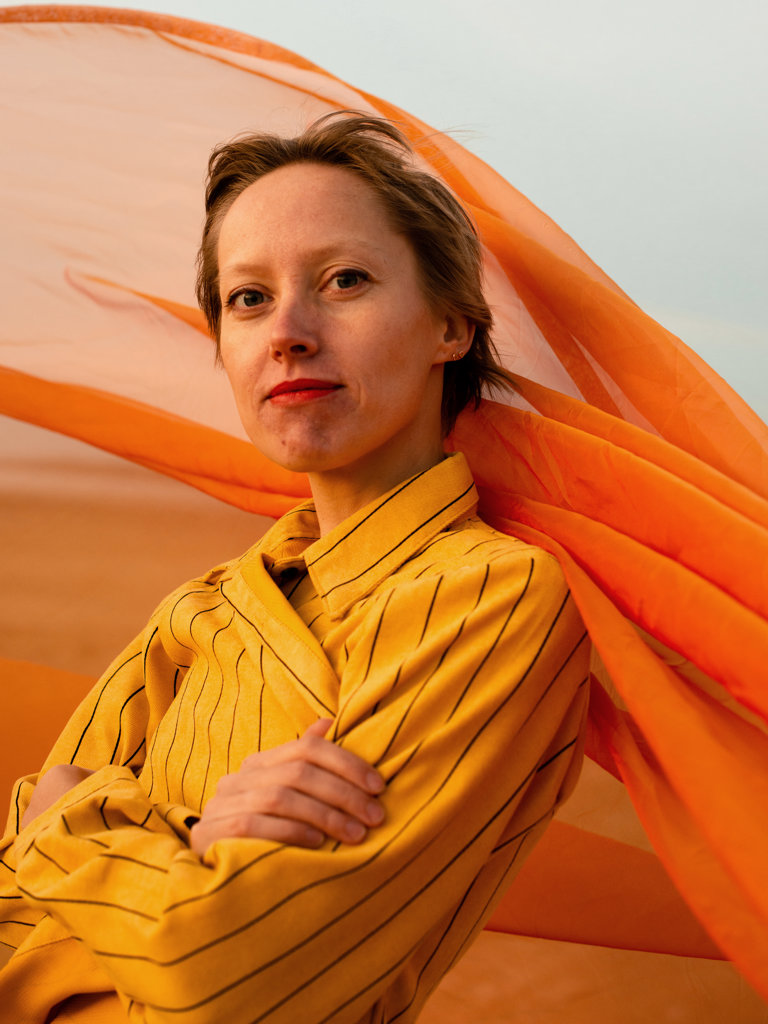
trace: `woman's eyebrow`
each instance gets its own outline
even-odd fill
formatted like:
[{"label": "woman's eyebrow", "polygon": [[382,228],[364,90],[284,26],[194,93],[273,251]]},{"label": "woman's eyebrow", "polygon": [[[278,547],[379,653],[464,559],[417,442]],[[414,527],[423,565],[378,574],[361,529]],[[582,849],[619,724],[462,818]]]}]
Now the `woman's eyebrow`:
[{"label": "woman's eyebrow", "polygon": [[[301,254],[303,258],[311,262],[329,259],[354,259],[358,254],[361,256],[382,258],[384,254],[378,245],[368,240],[346,238],[314,248],[309,248]],[[272,261],[254,258],[241,260],[230,264],[226,263],[220,263],[220,276],[227,274],[236,275],[265,273]],[[279,264],[280,260],[273,261]]]},{"label": "woman's eyebrow", "polygon": [[219,269],[220,271],[220,277],[226,274],[237,276],[244,275],[249,275],[255,272],[257,273],[263,268],[255,261],[244,261],[231,264],[221,264]]}]

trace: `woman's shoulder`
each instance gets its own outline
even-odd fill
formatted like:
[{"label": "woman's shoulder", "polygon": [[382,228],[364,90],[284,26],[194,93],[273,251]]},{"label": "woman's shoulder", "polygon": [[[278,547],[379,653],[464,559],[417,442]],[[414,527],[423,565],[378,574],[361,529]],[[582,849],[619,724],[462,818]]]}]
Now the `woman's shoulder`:
[{"label": "woman's shoulder", "polygon": [[224,584],[235,576],[242,564],[255,556],[258,552],[261,541],[257,542],[241,554],[218,564],[183,582],[173,590],[159,603],[153,614],[153,618],[177,606],[180,600],[195,599],[204,603],[219,592]]},{"label": "woman's shoulder", "polygon": [[489,583],[504,585],[514,576],[535,577],[537,585],[560,590],[567,587],[562,569],[556,557],[541,547],[527,540],[497,530],[475,515],[439,533],[414,556],[402,569],[401,582],[411,579],[427,581],[430,577],[441,576],[458,586],[474,577],[486,578]]},{"label": "woman's shoulder", "polygon": [[442,532],[419,553],[419,557],[430,557],[457,561],[465,565],[482,565],[501,560],[517,561],[534,559],[538,562],[560,568],[555,556],[534,543],[497,530],[476,515],[470,517]]},{"label": "woman's shoulder", "polygon": [[489,628],[495,621],[501,628],[516,608],[516,622],[523,630],[545,621],[562,620],[567,626],[569,636],[584,630],[570,595],[570,588],[559,562],[550,552],[525,539],[500,532],[478,518],[470,518],[439,533],[378,586],[365,603],[365,613],[372,628],[378,628],[384,614],[391,618],[399,615],[419,619],[420,609],[426,609],[429,621],[464,621],[466,617],[480,616]]}]

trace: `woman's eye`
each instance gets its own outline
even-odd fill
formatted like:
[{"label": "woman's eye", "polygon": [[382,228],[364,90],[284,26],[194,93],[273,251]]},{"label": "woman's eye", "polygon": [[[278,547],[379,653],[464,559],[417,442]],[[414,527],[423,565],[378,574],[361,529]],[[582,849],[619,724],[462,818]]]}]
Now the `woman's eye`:
[{"label": "woman's eye", "polygon": [[228,301],[228,305],[237,309],[246,309],[261,305],[266,301],[266,297],[263,292],[257,290],[245,289],[232,295]]},{"label": "woman's eye", "polygon": [[367,279],[367,275],[363,272],[349,269],[351,270],[344,270],[334,275],[334,280],[339,290],[347,290],[356,286]]}]

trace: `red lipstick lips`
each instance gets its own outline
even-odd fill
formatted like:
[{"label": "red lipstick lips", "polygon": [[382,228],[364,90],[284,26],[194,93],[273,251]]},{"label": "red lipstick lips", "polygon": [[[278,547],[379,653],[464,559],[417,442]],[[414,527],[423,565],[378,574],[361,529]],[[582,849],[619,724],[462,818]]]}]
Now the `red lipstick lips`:
[{"label": "red lipstick lips", "polygon": [[278,404],[289,404],[310,401],[327,395],[341,387],[341,385],[326,380],[308,379],[297,379],[283,381],[275,386],[268,395],[268,399]]}]

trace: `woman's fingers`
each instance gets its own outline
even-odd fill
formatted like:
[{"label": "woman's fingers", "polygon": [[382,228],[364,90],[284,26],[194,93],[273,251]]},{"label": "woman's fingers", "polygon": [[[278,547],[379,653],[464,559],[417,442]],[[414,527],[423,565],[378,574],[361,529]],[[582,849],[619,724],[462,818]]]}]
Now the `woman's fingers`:
[{"label": "woman's fingers", "polygon": [[355,754],[340,747],[322,737],[320,731],[326,732],[328,719],[321,719],[308,729],[300,739],[248,757],[242,762],[241,771],[246,772],[284,763],[306,763],[315,765],[373,795],[381,793],[385,787],[384,780],[367,762]]},{"label": "woman's fingers", "polygon": [[200,820],[191,831],[191,847],[201,855],[216,839],[240,837],[266,838],[304,847],[317,847],[327,837],[346,843],[359,843],[369,830],[384,821],[384,813],[376,798],[384,789],[384,780],[363,759],[323,738],[332,724],[332,719],[319,719],[298,740],[246,757],[238,771],[219,780],[215,795],[207,803]]},{"label": "woman's fingers", "polygon": [[[283,813],[287,805],[294,806],[292,794],[297,793],[311,798],[318,803],[354,817],[366,825],[378,825],[383,818],[383,812],[376,796],[349,779],[326,767],[304,761],[292,761],[268,770],[271,785],[263,788],[260,794],[261,810],[278,814]],[[249,779],[247,773],[242,781]]]},{"label": "woman's fingers", "polygon": [[381,823],[383,812],[376,804],[366,814],[367,824],[358,816],[340,809],[322,799],[317,799],[291,788],[275,785],[261,791],[255,790],[249,794],[241,794],[237,802],[230,797],[212,798],[201,820],[192,830],[193,850],[204,842],[205,848],[217,839],[240,837],[265,838],[315,848],[327,837],[349,844],[359,843],[364,839],[370,826]]},{"label": "woman's fingers", "polygon": [[379,825],[385,816],[383,810],[374,796],[342,777],[310,762],[293,760],[273,765],[261,766],[253,761],[247,771],[243,770],[220,780],[215,796],[207,803],[204,815],[211,820],[232,815],[233,809],[245,816],[266,815],[303,821],[321,829],[328,835],[346,842],[357,842],[364,836],[364,828]]},{"label": "woman's fingers", "polygon": [[262,815],[253,815],[248,817],[238,816],[209,821],[203,818],[193,826],[190,832],[190,846],[198,855],[203,856],[210,846],[219,839],[234,838],[260,838],[310,849],[316,848],[322,844],[326,837],[324,833],[302,822],[289,819]]},{"label": "woman's fingers", "polygon": [[328,731],[333,723],[333,719],[329,718],[321,718],[310,725],[303,734],[304,737],[311,736],[316,736],[322,738],[326,736]]}]

